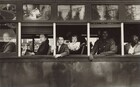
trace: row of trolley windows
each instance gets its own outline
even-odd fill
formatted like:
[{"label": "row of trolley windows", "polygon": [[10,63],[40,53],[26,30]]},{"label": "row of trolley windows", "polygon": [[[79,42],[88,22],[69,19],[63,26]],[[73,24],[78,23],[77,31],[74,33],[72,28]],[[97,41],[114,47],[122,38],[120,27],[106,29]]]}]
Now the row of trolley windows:
[{"label": "row of trolley windows", "polygon": [[[90,9],[91,9],[91,16],[92,20],[98,20],[102,21],[111,20],[119,20],[119,14],[122,14],[122,12],[126,15],[124,16],[126,20],[140,20],[140,15],[139,17],[140,11],[140,5],[131,5],[127,4],[123,6],[124,11],[120,12],[120,5],[115,5],[107,4],[101,5],[103,4],[93,4]],[[24,10],[22,12],[23,20],[51,20],[53,18],[52,15],[52,6],[48,4],[45,5],[41,4],[22,4],[24,5],[20,7]],[[74,20],[79,20],[77,21],[85,20],[86,18],[86,5],[80,5],[77,4],[73,5],[58,5],[56,9],[57,9],[56,15],[57,20],[63,21]],[[0,19],[3,20],[16,20],[17,18],[17,9],[16,4],[0,4]]]},{"label": "row of trolley windows", "polygon": [[[89,56],[90,54],[95,55],[109,56],[112,55],[140,55],[140,44],[139,40],[140,36],[139,24],[124,24],[122,27],[121,24],[87,24],[75,25],[77,24],[71,25],[73,24],[69,25],[55,24],[57,23],[51,24],[44,24],[46,23],[35,24],[21,23],[21,26],[19,24],[15,23],[1,23],[0,26],[0,55],[17,55],[19,52],[19,56],[23,56],[44,55],[51,55],[61,57],[71,55],[87,55]],[[20,36],[18,32],[22,32]],[[63,55],[58,55],[61,54]]]}]

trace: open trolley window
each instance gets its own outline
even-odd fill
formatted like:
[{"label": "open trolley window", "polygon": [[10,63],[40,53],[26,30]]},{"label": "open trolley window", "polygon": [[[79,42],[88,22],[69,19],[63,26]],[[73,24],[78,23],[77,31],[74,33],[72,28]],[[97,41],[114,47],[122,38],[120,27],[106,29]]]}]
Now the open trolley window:
[{"label": "open trolley window", "polygon": [[[83,24],[79,25],[81,24],[77,25],[78,24],[74,25],[76,24],[72,25],[73,24],[69,25],[65,25],[59,24],[56,26],[56,34],[57,40],[59,37],[63,37],[64,39],[64,45],[65,43],[68,47],[70,52],[70,55],[87,55],[87,24]],[[57,45],[59,44],[58,42]],[[57,50],[56,51],[57,53]]]},{"label": "open trolley window", "polygon": [[121,24],[100,24],[96,23],[98,24],[91,24],[90,29],[90,49],[91,53],[95,54],[94,55],[96,54],[104,56],[108,55],[112,55],[121,54]]},{"label": "open trolley window", "polygon": [[23,23],[22,26],[22,31],[21,29],[22,36],[21,34],[22,42],[22,55],[49,55],[53,54],[52,47],[53,49],[53,26],[52,24],[38,23],[39,24],[33,23],[34,24]]},{"label": "open trolley window", "polygon": [[135,23],[131,24],[130,23],[126,23],[125,25],[124,23],[124,50],[125,54],[130,55],[140,55],[140,42],[139,41],[140,35],[139,31],[140,33],[140,28],[139,30],[140,26],[139,23]]},{"label": "open trolley window", "polygon": [[16,32],[17,28],[17,23],[11,23],[5,22],[7,23],[3,22],[5,23],[0,23],[0,57],[9,56],[17,56],[17,51],[16,53],[17,49],[17,37],[16,39],[17,35],[17,30]]}]

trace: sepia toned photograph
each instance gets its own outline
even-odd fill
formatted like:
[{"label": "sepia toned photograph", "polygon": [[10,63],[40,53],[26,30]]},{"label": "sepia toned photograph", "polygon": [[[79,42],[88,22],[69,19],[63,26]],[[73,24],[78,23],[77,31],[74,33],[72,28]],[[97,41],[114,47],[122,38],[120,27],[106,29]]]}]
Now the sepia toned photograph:
[{"label": "sepia toned photograph", "polygon": [[0,20],[16,20],[16,5],[14,4],[0,4]]},{"label": "sepia toned photograph", "polygon": [[23,16],[23,20],[50,20],[51,18],[51,6],[50,5],[46,5],[32,4],[24,4],[23,7],[23,14],[24,12]]},{"label": "sepia toned photograph", "polygon": [[4,0],[0,0],[0,87],[140,87],[140,0],[68,0]]},{"label": "sepia toned photograph", "polygon": [[102,21],[109,20],[118,20],[119,16],[119,10],[118,5],[93,5],[92,8],[92,13],[93,11],[92,15],[93,14],[92,18],[94,19],[92,20],[98,20]]},{"label": "sepia toned photograph", "polygon": [[62,21],[71,20],[80,20],[78,21],[83,20],[84,20],[85,14],[85,5],[58,5],[58,20],[64,20]]}]

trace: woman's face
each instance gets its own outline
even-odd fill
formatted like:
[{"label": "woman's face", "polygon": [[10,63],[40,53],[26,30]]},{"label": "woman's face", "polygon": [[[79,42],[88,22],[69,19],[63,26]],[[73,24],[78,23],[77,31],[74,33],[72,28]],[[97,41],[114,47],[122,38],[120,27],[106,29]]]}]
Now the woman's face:
[{"label": "woman's face", "polygon": [[72,38],[72,42],[77,42],[77,37],[75,36],[73,37]]}]

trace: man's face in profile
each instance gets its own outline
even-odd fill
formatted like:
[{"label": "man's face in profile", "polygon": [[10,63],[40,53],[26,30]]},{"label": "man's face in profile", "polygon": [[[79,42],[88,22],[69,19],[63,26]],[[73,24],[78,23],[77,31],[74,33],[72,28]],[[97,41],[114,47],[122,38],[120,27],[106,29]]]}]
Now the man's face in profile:
[{"label": "man's face in profile", "polygon": [[103,39],[107,39],[108,35],[108,32],[107,31],[103,31],[102,33],[102,37]]},{"label": "man's face in profile", "polygon": [[9,41],[11,38],[9,34],[8,33],[4,33],[3,36],[4,43],[5,42],[9,42]]},{"label": "man's face in profile", "polygon": [[41,34],[40,37],[40,41],[42,42],[46,40],[46,39],[45,35]]},{"label": "man's face in profile", "polygon": [[58,44],[61,45],[64,43],[64,38],[63,37],[59,37],[58,40]]}]

